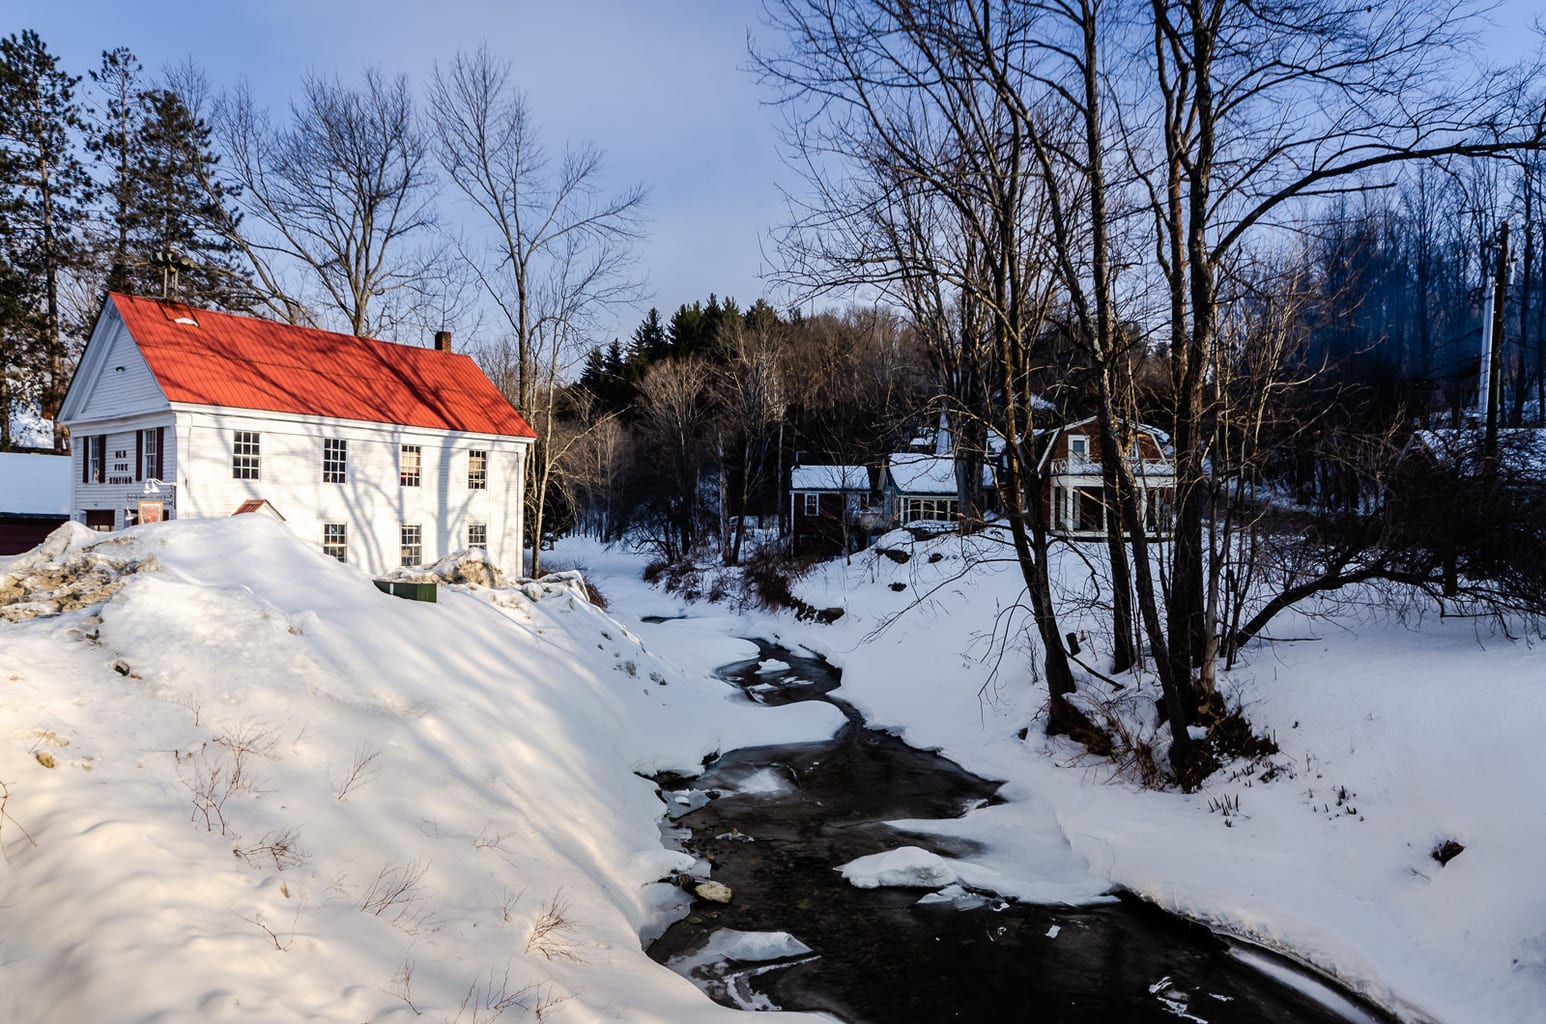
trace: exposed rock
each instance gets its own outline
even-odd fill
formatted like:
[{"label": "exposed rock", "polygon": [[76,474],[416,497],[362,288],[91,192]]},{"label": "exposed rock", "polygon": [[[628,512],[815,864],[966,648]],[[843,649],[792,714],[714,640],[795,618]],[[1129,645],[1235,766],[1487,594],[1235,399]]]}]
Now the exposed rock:
[{"label": "exposed rock", "polygon": [[898,564],[906,564],[910,559],[910,553],[902,550],[890,548],[876,548],[877,552]]},{"label": "exposed rock", "polygon": [[706,881],[696,885],[693,890],[696,896],[714,903],[728,904],[732,902],[733,894],[731,888],[721,883],[713,881]]},{"label": "exposed rock", "polygon": [[1433,850],[1431,855],[1442,867],[1465,850],[1465,846],[1453,839],[1447,839]]},{"label": "exposed rock", "polygon": [[819,609],[800,600],[795,598],[792,605],[796,610],[796,618],[800,621],[814,621],[821,624],[830,624],[840,618],[846,613],[842,607],[831,607],[823,609]]}]

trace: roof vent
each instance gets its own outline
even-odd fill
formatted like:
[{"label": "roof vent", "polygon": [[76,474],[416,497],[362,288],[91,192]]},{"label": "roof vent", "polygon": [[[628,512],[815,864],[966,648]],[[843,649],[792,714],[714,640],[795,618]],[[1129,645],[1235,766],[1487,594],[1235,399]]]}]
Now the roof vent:
[{"label": "roof vent", "polygon": [[199,326],[194,310],[186,304],[180,302],[165,300],[160,300],[158,305],[163,315],[169,322],[184,325]]},{"label": "roof vent", "polygon": [[441,330],[434,333],[434,348],[438,351],[449,352],[452,350],[451,343],[451,332],[446,330]]}]

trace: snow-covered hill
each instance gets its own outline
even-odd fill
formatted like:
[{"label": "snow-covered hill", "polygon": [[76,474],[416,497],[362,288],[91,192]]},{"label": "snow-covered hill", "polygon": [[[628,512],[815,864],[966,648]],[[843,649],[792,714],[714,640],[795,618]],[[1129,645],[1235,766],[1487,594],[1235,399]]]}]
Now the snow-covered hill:
[{"label": "snow-covered hill", "polygon": [[565,577],[503,589],[442,587],[438,604],[386,597],[358,572],[302,547],[283,525],[249,516],[156,525],[105,537],[68,526],[40,550],[0,562],[0,1021],[27,1022],[633,1020],[678,1023],[732,1019],[684,980],[646,959],[639,944],[683,894],[659,881],[690,859],[661,847],[659,797],[641,772],[694,769],[708,752],[749,743],[827,737],[842,721],[833,707],[754,708],[735,701],[725,685],[653,655],[630,633],[586,602],[577,580]]}]

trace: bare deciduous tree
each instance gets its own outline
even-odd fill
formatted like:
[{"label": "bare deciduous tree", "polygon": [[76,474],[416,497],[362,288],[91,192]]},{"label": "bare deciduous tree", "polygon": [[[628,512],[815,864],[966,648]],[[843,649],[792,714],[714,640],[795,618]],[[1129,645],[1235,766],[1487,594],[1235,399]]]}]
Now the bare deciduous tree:
[{"label": "bare deciduous tree", "polygon": [[434,227],[435,182],[427,161],[427,140],[416,123],[411,93],[405,76],[388,77],[378,68],[369,68],[357,89],[335,78],[307,77],[299,98],[291,102],[289,124],[278,126],[256,105],[245,83],[216,103],[213,123],[225,155],[224,169],[240,192],[245,225],[237,233],[266,293],[262,299],[272,312],[294,323],[306,319],[306,294],[313,293],[358,336],[389,334],[397,324],[387,316],[381,298],[416,284],[434,259],[429,250],[413,245]]},{"label": "bare deciduous tree", "polygon": [[603,190],[604,161],[600,150],[589,145],[568,149],[556,163],[549,160],[525,100],[514,85],[511,66],[483,50],[457,55],[447,68],[436,68],[429,86],[437,156],[451,183],[482,216],[487,245],[463,244],[463,254],[508,325],[513,351],[502,363],[511,373],[506,392],[539,433],[528,467],[528,520],[534,542],[531,572],[538,573],[546,496],[545,487],[559,455],[543,442],[557,418],[561,375],[582,357],[581,345],[597,314],[638,297],[642,286],[631,276],[634,244],[641,235],[646,190],[636,185],[610,195]]}]

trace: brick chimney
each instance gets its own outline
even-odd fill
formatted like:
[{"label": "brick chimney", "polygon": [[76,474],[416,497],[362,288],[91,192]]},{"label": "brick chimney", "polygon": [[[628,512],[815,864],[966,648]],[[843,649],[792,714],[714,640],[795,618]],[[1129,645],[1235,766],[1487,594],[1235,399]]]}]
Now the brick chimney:
[{"label": "brick chimney", "polygon": [[451,341],[451,332],[446,330],[441,330],[434,333],[434,350],[448,352],[452,350]]}]

